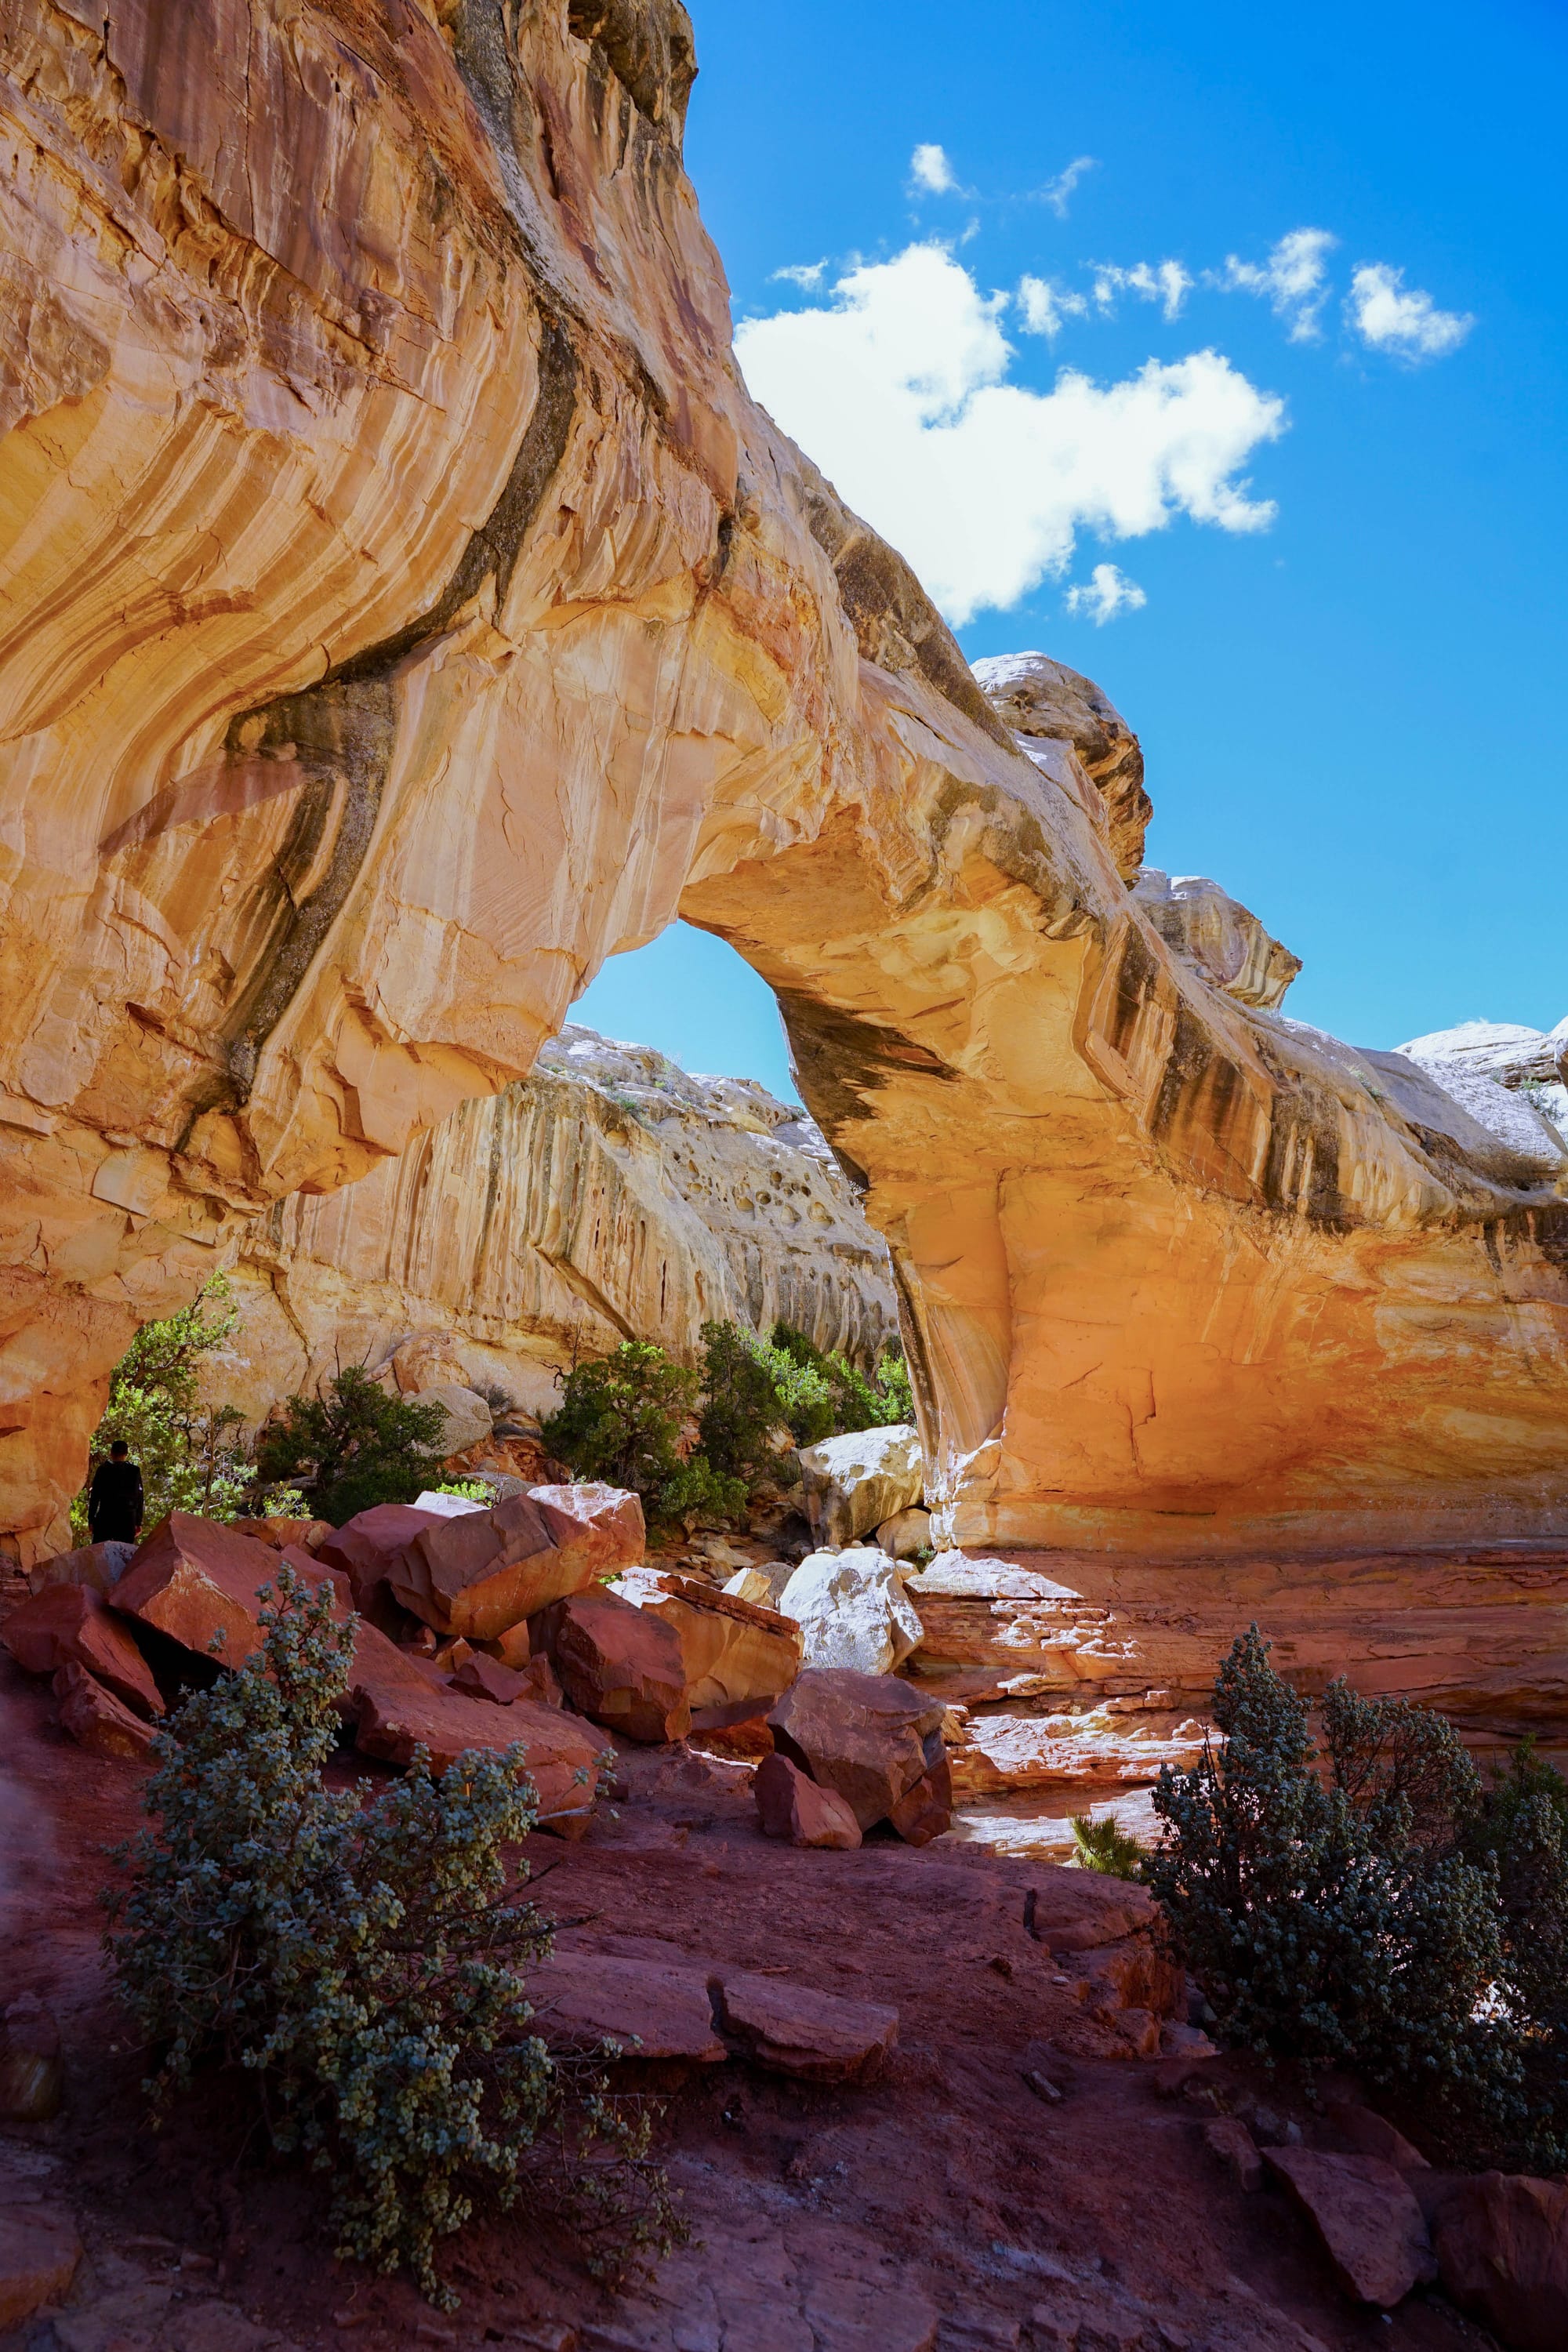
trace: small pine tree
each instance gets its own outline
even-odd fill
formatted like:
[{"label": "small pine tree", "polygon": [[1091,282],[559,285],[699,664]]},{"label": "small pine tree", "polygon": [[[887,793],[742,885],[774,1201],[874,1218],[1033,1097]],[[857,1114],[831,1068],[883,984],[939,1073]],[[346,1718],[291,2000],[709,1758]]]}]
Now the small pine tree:
[{"label": "small pine tree", "polygon": [[335,1375],[323,1394],[310,1399],[296,1393],[258,1435],[256,1451],[257,1471],[263,1483],[300,1483],[316,1514],[336,1525],[379,1503],[409,1503],[438,1476],[446,1420],[444,1407],[387,1395],[360,1367],[348,1367]]},{"label": "small pine tree", "polygon": [[1145,1851],[1136,1837],[1123,1831],[1110,1814],[1097,1822],[1090,1814],[1068,1816],[1074,1842],[1073,1862],[1079,1867],[1127,1880],[1138,1877]]}]

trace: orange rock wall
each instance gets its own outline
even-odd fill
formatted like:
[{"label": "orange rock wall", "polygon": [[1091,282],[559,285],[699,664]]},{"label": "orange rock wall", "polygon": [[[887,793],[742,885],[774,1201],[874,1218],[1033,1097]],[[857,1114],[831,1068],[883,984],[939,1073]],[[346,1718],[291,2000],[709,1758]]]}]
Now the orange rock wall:
[{"label": "orange rock wall", "polygon": [[1100,756],[1048,730],[1026,759],[912,578],[751,404],[730,357],[727,289],[679,160],[690,34],[677,0],[11,0],[0,25],[0,1521],[25,1554],[55,1542],[109,1369],[137,1321],[184,1298],[269,1203],[353,1182],[468,1097],[521,1077],[602,959],[684,914],[730,938],[781,994],[805,1095],[893,1249],[945,1532],[963,1543],[1180,1552],[1531,1535],[1561,1524],[1568,1495],[1568,1224],[1560,1158],[1505,1151],[1440,1094],[1217,990],[1182,960],[1128,892],[1142,801],[1121,737]]}]

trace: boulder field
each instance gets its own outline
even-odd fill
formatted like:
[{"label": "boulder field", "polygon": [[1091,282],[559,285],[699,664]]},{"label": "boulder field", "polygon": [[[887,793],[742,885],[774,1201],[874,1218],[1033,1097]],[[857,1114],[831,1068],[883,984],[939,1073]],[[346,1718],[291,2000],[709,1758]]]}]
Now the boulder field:
[{"label": "boulder field", "polygon": [[[777,993],[805,1104],[889,1250],[917,1394],[936,1544],[994,1557],[1027,1552],[1185,1565],[1394,1559],[1407,1596],[1450,1557],[1474,1569],[1474,1650],[1495,1656],[1515,1570],[1555,1572],[1568,1482],[1568,1153],[1544,1113],[1561,1063],[1501,1081],[1468,1054],[1357,1052],[1279,1010],[1292,959],[1217,887],[1139,876],[1148,802],[1136,736],[1090,682],[1035,654],[979,682],[918,583],[751,401],[731,358],[727,289],[681,161],[694,47],[679,0],[504,10],[498,0],[193,0],[177,11],[18,0],[0,17],[0,801],[8,851],[0,879],[0,1527],[23,1566],[58,1552],[110,1368],[138,1322],[184,1301],[260,1219],[388,1168],[464,1103],[524,1080],[593,971],[679,914],[731,940]],[[1376,1684],[1381,1631],[1352,1623],[1341,1659]],[[1560,1646],[1536,1679],[1562,1692]]]}]

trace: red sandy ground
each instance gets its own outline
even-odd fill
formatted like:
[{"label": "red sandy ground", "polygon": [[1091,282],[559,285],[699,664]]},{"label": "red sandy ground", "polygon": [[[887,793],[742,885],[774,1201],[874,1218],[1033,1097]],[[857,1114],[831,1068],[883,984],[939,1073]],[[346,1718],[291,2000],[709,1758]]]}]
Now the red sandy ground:
[{"label": "red sandy ground", "polygon": [[[994,2346],[1246,2352],[1374,2346],[1450,2352],[1491,2342],[1436,2295],[1416,2295],[1388,2320],[1346,2303],[1279,2191],[1243,2196],[1204,2147],[1202,2111],[1155,2093],[1156,2063],[1092,2054],[1111,2046],[1023,1925],[1023,1890],[1048,1868],[942,1843],[919,1852],[877,1837],[853,1854],[784,1850],[758,1834],[742,1771],[667,1753],[627,1757],[631,1798],[578,1846],[531,1840],[541,1902],[563,1918],[593,1914],[599,1931],[663,1938],[701,1955],[899,2008],[899,2052],[883,2081],[862,2091],[798,2086],[733,2063],[694,2075],[671,2092],[662,2140],[696,2242],[629,2297],[610,2298],[519,2214],[472,2227],[453,2243],[447,2265],[464,2304],[450,2320],[430,2309],[406,2280],[379,2280],[332,2260],[321,2184],[265,2157],[240,2085],[217,2084],[153,2137],[100,1948],[104,1848],[136,1827],[144,1768],[89,1758],[57,1728],[52,1697],[4,1662],[0,1829],[5,1999],[36,1990],[58,2014],[68,2063],[68,2104],[57,2123],[0,2132],[0,2197],[20,2174],[74,2209],[89,2253],[68,2307],[0,2339],[0,2352],[265,2352],[265,2347],[539,2345],[608,2352],[948,2352]],[[1029,2043],[1051,2042],[1062,2104],[1043,2105],[1021,2078]]]}]

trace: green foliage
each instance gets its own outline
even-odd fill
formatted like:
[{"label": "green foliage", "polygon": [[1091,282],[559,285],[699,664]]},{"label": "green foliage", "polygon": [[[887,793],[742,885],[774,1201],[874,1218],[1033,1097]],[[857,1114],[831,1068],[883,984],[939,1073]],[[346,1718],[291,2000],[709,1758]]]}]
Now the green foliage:
[{"label": "green foliage", "polygon": [[682,1465],[676,1447],[683,1421],[696,1411],[701,1375],[674,1363],[661,1348],[651,1342],[626,1340],[607,1358],[574,1366],[563,1381],[563,1402],[557,1412],[543,1422],[540,1434],[547,1452],[568,1464],[578,1477],[601,1480],[637,1492],[650,1508]]},{"label": "green foliage", "polygon": [[1315,2069],[1344,2063],[1426,2106],[1438,2125],[1459,2137],[1505,2137],[1521,2121],[1521,2065],[1516,2021],[1486,2001],[1503,1963],[1494,1872],[1461,1852],[1464,1822],[1479,1787],[1449,1725],[1402,1701],[1363,1700],[1336,1683],[1323,1703],[1329,1774],[1321,1779],[1306,1702],[1274,1673],[1256,1626],[1237,1640],[1215,1683],[1214,1708],[1223,1742],[1187,1774],[1163,1769],[1153,1800],[1166,1833],[1142,1873],[1163,1907],[1178,1951],[1199,1979],[1227,2040]]},{"label": "green foliage", "polygon": [[1137,1878],[1145,1852],[1137,1838],[1121,1829],[1112,1815],[1095,1822],[1091,1815],[1071,1815],[1068,1820],[1074,1841],[1074,1861],[1078,1866],[1124,1879]]},{"label": "green foliage", "polygon": [[304,1486],[316,1514],[336,1525],[379,1503],[409,1503],[439,1475],[440,1444],[447,1424],[443,1407],[389,1396],[361,1368],[350,1367],[336,1374],[324,1394],[311,1399],[297,1394],[288,1399],[280,1418],[268,1423],[258,1435],[256,1452],[258,1474],[264,1482],[298,1482]]},{"label": "green foliage", "polygon": [[785,1412],[798,1444],[813,1444],[833,1434],[913,1421],[914,1410],[908,1367],[901,1354],[889,1348],[880,1358],[870,1380],[840,1354],[821,1352],[801,1331],[778,1322],[771,1334],[770,1354],[795,1366],[796,1374],[805,1376],[797,1391],[802,1402],[796,1409],[802,1426],[791,1412]]},{"label": "green foliage", "polygon": [[1494,1778],[1465,1832],[1466,1851],[1497,1872],[1503,1949],[1500,1995],[1521,2022],[1529,2130],[1507,2159],[1511,2167],[1546,2174],[1568,2170],[1568,1780],[1536,1754],[1529,1738],[1514,1751],[1505,1770]]},{"label": "green foliage", "polygon": [[[773,1349],[754,1333],[732,1323],[708,1321],[701,1328],[704,1354],[701,1380],[704,1399],[699,1423],[700,1448],[715,1473],[742,1481],[747,1490],[779,1466],[778,1438],[784,1420]],[[791,1374],[796,1368],[784,1358]]]},{"label": "green foliage", "polygon": [[448,1495],[489,1506],[493,1500],[493,1489],[479,1478],[440,1477],[419,1490]]},{"label": "green foliage", "polygon": [[[111,1442],[123,1438],[142,1473],[148,1528],[174,1509],[226,1520],[243,1515],[251,1477],[250,1465],[236,1436],[244,1417],[232,1407],[202,1407],[197,1394],[204,1360],[221,1360],[239,1320],[227,1278],[220,1273],[206,1284],[191,1305],[172,1316],[152,1321],[139,1330],[111,1375],[107,1406],[92,1440],[93,1463],[106,1457]],[[89,1538],[86,1486],[71,1504],[72,1528],[84,1543]]]},{"label": "green foliage", "polygon": [[592,2268],[611,2273],[641,2249],[665,2250],[678,2235],[663,2176],[648,2158],[648,2120],[555,2063],[534,2034],[521,1971],[551,1950],[549,1921],[508,1882],[505,1855],[533,1826],[534,1793],[521,1775],[523,1750],[463,1755],[437,1782],[421,1750],[405,1780],[388,1789],[329,1791],[321,1781],[352,1659],[354,1624],[333,1625],[330,1590],[313,1593],[284,1566],[258,1654],[181,1708],[158,1735],[144,1806],[153,1824],[126,1850],[131,1884],[109,1895],[110,1950],[121,1995],[160,2062],[148,2085],[158,2115],[202,2066],[237,2066],[257,2077],[264,2124],[279,2152],[302,2151],[332,2179],[338,2252],[389,2271],[410,2263],[429,2297],[449,2309],[458,2300],[436,2272],[437,2243],[466,2222],[480,2197],[509,2206],[526,2185],[531,2207],[568,2220],[584,2237]]}]

